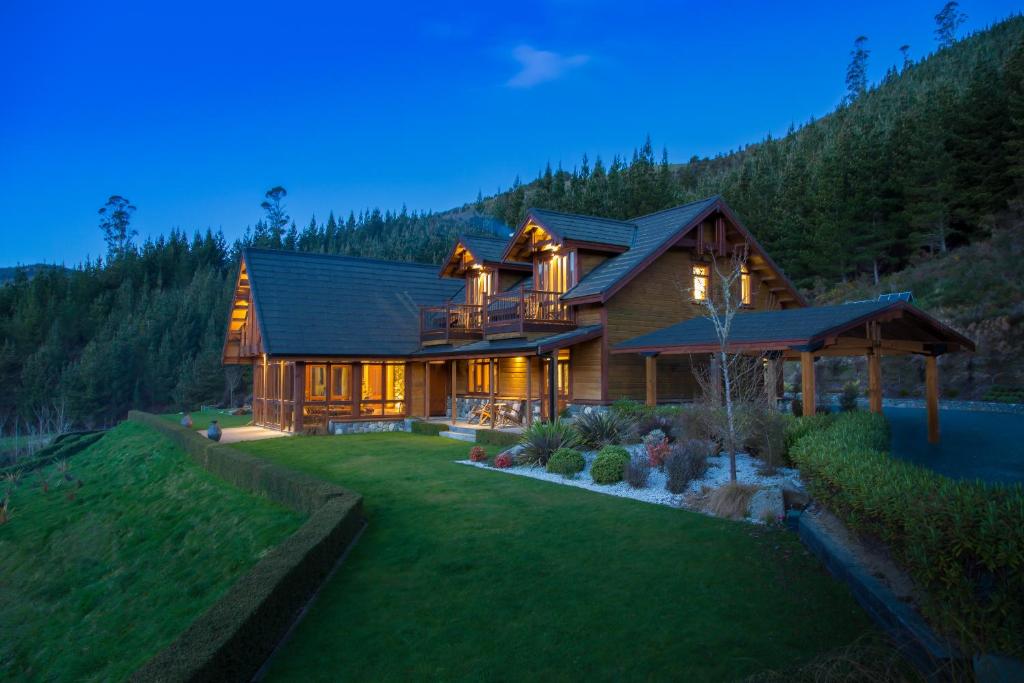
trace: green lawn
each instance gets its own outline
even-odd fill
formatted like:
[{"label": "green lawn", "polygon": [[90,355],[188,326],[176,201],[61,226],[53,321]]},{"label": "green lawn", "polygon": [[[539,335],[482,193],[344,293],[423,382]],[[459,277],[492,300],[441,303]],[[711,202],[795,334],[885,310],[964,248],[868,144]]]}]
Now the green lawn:
[{"label": "green lawn", "polygon": [[845,588],[831,578],[789,532],[724,520],[452,463],[465,456],[469,446],[434,437],[405,434],[378,434],[337,437],[298,437],[240,444],[246,451],[362,492],[370,526],[271,668],[271,678],[296,680],[497,679],[645,679],[730,680],[767,669],[788,669],[873,631]]},{"label": "green lawn", "polygon": [[[197,430],[206,429],[212,420],[217,420],[222,428],[245,426],[251,423],[252,418],[252,414],[244,415],[233,415],[211,411],[199,412],[201,411],[190,412],[194,423],[193,428]],[[174,422],[179,424],[183,414],[181,413],[165,414],[160,416]]]},{"label": "green lawn", "polygon": [[45,494],[34,473],[23,476],[14,492],[11,519],[0,528],[0,680],[119,680],[178,635],[267,550],[293,532],[302,522],[300,515],[235,488],[200,469],[167,439],[137,423],[124,423],[70,461],[70,475],[83,481],[82,488],[67,484],[53,466],[43,470],[51,488]]}]

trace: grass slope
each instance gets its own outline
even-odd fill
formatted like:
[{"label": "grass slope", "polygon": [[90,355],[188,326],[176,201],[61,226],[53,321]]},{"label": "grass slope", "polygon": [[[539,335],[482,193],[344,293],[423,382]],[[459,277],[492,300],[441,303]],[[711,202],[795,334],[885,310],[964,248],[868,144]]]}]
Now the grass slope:
[{"label": "grass slope", "polygon": [[118,680],[126,675],[174,638],[221,595],[234,580],[258,560],[262,553],[292,533],[301,523],[300,515],[234,488],[202,470],[162,436],[138,424],[124,423],[70,461],[70,473],[84,482],[80,489],[66,484],[52,466],[44,470],[51,488],[44,494],[35,475],[22,478],[13,494],[13,518],[0,529],[0,680]]},{"label": "grass slope", "polygon": [[469,448],[438,437],[404,434],[278,439],[243,444],[245,451],[355,489],[365,496],[368,530],[272,667],[271,678],[296,680],[497,679],[644,679],[731,680],[757,671],[789,668],[873,631],[845,588],[829,577],[792,534],[455,464]]}]

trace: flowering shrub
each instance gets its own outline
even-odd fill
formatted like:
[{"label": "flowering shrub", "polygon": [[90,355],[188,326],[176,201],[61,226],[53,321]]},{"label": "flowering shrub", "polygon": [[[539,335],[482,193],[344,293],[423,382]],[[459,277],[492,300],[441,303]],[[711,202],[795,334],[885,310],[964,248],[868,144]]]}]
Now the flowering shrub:
[{"label": "flowering shrub", "polygon": [[513,457],[506,451],[495,457],[493,464],[494,467],[502,469],[513,467]]},{"label": "flowering shrub", "polygon": [[652,467],[656,467],[661,468],[669,451],[669,442],[665,433],[659,429],[653,429],[643,437],[643,441],[648,457],[648,464]]},{"label": "flowering shrub", "polygon": [[470,451],[469,455],[469,459],[473,462],[486,462],[487,458],[486,451],[480,446],[474,446]]}]

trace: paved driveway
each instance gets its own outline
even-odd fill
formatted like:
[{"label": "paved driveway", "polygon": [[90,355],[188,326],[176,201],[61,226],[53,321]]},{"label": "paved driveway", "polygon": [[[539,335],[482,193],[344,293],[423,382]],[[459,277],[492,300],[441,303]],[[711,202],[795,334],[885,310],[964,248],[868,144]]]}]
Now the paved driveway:
[{"label": "paved driveway", "polygon": [[940,444],[927,443],[927,423],[925,410],[920,408],[885,408],[884,412],[892,427],[892,452],[895,456],[932,469],[942,474],[959,479],[979,479],[990,482],[1024,482],[1024,415],[1004,413],[951,410],[940,410]]},{"label": "paved driveway", "polygon": [[[226,428],[222,429],[222,437],[219,443],[233,443],[247,441],[253,441],[291,436],[290,433],[265,428],[256,426],[245,426],[241,427]],[[202,430],[197,430],[202,436],[206,437],[206,429]]]}]

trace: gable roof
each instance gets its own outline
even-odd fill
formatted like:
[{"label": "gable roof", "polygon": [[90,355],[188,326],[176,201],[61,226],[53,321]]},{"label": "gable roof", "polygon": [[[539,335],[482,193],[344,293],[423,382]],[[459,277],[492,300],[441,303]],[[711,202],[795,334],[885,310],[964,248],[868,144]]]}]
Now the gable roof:
[{"label": "gable roof", "polygon": [[613,219],[558,212],[530,207],[525,224],[531,220],[559,239],[630,248],[637,226],[632,222]]},{"label": "gable roof", "polygon": [[563,295],[563,300],[569,301],[607,293],[658,251],[660,247],[665,246],[674,238],[679,236],[680,231],[703,217],[720,199],[716,195],[705,199],[633,219],[632,223],[636,226],[635,234],[628,251],[610,258],[585,276],[578,284]]},{"label": "gable roof", "polygon": [[406,355],[419,348],[419,305],[441,304],[463,285],[460,281],[438,278],[436,266],[343,256],[248,248],[243,251],[264,351],[270,355],[391,356]]},{"label": "gable roof", "polygon": [[[771,311],[743,313],[734,317],[729,337],[730,347],[734,349],[778,350],[792,348],[811,350],[827,337],[836,335],[872,320],[884,318],[886,313],[905,313],[914,320],[916,328],[933,337],[936,342],[952,343],[968,350],[975,350],[973,342],[914,306],[902,301],[870,301],[855,303]],[[715,328],[709,318],[700,316],[621,342],[614,347],[614,353],[647,351],[658,352],[704,352],[718,347],[719,343]]]},{"label": "gable roof", "polygon": [[495,262],[500,262],[505,249],[509,241],[508,238],[493,236],[460,235],[458,239],[472,255],[475,260],[481,263],[486,261]]}]

